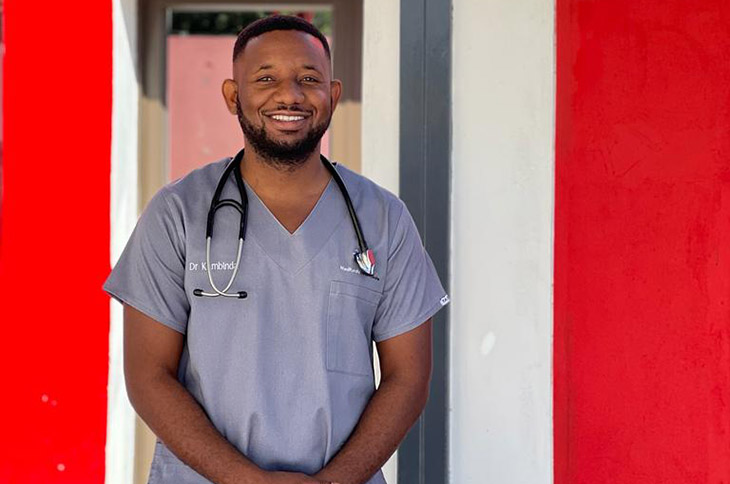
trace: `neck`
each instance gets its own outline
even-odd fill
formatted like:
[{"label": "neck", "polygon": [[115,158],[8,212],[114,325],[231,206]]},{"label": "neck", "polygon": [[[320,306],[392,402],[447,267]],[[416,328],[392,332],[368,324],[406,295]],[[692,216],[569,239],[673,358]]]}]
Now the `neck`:
[{"label": "neck", "polygon": [[247,148],[241,161],[241,173],[243,177],[251,187],[259,196],[285,198],[293,198],[315,192],[320,192],[329,181],[330,175],[321,162],[319,149],[315,150],[305,161],[293,167],[285,165],[277,165],[263,158],[251,148]]}]

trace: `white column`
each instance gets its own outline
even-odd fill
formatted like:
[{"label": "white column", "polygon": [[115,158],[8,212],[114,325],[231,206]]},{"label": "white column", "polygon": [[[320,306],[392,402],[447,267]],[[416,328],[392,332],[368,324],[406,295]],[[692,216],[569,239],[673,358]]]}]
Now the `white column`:
[{"label": "white column", "polygon": [[552,482],[552,236],[554,141],[554,2],[541,0],[453,0],[453,92],[451,343],[450,483],[457,484],[546,484]]},{"label": "white column", "polygon": [[399,166],[400,54],[400,1],[390,0],[364,0],[363,26],[362,133],[362,174],[394,193],[398,194],[399,174]]},{"label": "white column", "polygon": [[[399,118],[400,102],[399,98],[400,74],[400,1],[388,0],[364,0],[363,26],[362,113],[362,131],[361,136],[362,158],[362,174],[394,193],[398,194],[399,176]],[[397,451],[383,467],[384,476],[388,484],[397,484]],[[380,380],[379,366],[376,349],[374,347],[376,383]]]},{"label": "white column", "polygon": [[[113,0],[113,91],[112,114],[111,183],[111,264],[115,264],[137,220],[138,185],[137,181],[138,117],[138,101],[139,89],[135,71],[137,59],[137,17],[136,0]],[[106,484],[132,484],[134,468],[135,414],[128,400],[124,382],[122,364],[122,306],[112,300],[111,305],[110,349],[106,457]]]}]

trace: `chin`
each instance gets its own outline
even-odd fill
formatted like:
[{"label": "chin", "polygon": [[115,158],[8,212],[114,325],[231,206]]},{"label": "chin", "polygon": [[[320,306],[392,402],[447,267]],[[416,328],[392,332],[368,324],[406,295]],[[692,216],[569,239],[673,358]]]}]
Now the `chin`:
[{"label": "chin", "polygon": [[299,142],[304,141],[307,137],[307,133],[302,132],[282,133],[277,133],[273,136],[271,132],[267,132],[267,136],[269,140],[282,146],[293,147]]}]

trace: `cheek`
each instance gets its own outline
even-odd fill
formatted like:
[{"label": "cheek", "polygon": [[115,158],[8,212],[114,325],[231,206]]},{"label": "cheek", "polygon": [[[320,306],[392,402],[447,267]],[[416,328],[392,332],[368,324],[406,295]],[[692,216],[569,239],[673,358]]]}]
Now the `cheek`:
[{"label": "cheek", "polygon": [[242,109],[245,114],[257,113],[267,102],[268,96],[260,91],[250,90],[240,94],[240,101]]},{"label": "cheek", "polygon": [[251,122],[258,122],[261,117],[258,106],[249,102],[250,103],[242,103],[241,107],[243,116]]},{"label": "cheek", "polygon": [[311,95],[311,103],[315,106],[321,111],[329,111],[331,107],[332,101],[331,95],[329,91],[317,91]]}]

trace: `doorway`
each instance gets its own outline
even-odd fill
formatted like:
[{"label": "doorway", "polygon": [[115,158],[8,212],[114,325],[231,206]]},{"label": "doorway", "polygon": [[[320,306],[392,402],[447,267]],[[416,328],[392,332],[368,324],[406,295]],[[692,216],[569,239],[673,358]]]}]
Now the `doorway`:
[{"label": "doorway", "polygon": [[[299,0],[277,3],[255,0],[243,2],[230,0],[138,0],[140,98],[139,105],[139,162],[138,167],[139,207],[144,207],[151,197],[165,184],[204,164],[235,154],[242,144],[242,136],[237,121],[226,109],[220,93],[220,86],[224,78],[230,77],[230,57],[237,33],[250,22],[273,13],[297,14],[318,26],[331,42],[335,78],[343,80],[343,93],[329,129],[323,153],[357,172],[361,171],[361,122],[363,0],[333,0],[316,4]],[[147,483],[156,437],[138,417],[135,432],[135,458],[134,483]]]}]

